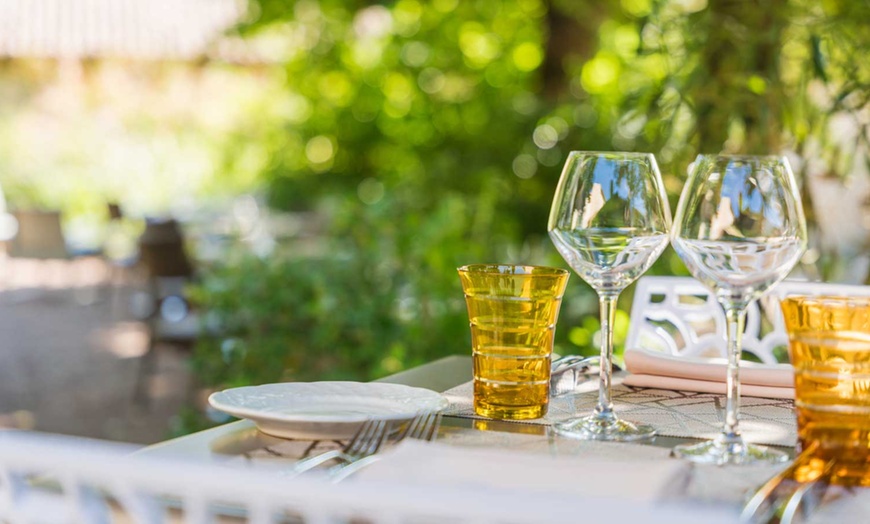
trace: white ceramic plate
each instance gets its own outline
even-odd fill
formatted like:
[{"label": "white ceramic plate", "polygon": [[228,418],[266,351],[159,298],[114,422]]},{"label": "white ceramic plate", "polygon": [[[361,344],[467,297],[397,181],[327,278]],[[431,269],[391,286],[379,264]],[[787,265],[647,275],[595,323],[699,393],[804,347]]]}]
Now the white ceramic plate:
[{"label": "white ceramic plate", "polygon": [[432,390],[388,383],[325,382],[269,384],[236,388],[214,393],[208,399],[212,407],[237,417],[252,420],[262,432],[279,437],[305,439],[340,439],[352,436],[363,421],[368,419],[401,420],[409,419],[423,411],[439,411],[448,405],[446,398]]}]

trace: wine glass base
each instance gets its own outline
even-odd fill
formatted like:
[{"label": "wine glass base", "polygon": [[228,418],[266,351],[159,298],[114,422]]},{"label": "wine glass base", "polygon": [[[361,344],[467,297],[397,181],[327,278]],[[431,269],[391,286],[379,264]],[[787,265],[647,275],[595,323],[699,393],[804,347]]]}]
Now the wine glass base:
[{"label": "wine glass base", "polygon": [[556,423],[552,426],[558,435],[581,440],[616,441],[622,442],[644,440],[649,439],[655,436],[655,429],[651,426],[632,422],[620,419],[611,414],[607,415],[596,414],[587,417]]},{"label": "wine glass base", "polygon": [[676,446],[672,451],[675,456],[697,463],[719,465],[745,465],[782,463],[788,460],[788,454],[772,448],[745,443],[741,437],[731,438],[722,436],[716,439],[696,444],[685,444]]}]

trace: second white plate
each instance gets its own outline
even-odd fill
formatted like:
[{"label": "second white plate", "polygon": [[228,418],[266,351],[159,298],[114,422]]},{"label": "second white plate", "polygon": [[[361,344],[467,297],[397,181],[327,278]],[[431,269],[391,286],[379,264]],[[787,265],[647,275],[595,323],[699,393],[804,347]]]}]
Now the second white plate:
[{"label": "second white plate", "polygon": [[304,439],[341,439],[351,437],[362,422],[368,419],[397,420],[409,419],[421,412],[442,410],[449,404],[441,394],[426,389],[387,383],[332,382],[297,382],[270,384],[235,388],[213,393],[208,399],[212,407],[237,417],[252,420],[262,432],[278,437]]}]

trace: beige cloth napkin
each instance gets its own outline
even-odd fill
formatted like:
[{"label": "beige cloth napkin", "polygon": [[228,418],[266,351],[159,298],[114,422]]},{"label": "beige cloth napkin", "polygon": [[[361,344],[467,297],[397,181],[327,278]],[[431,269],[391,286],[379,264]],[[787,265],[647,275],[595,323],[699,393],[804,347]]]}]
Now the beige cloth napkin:
[{"label": "beige cloth napkin", "polygon": [[[681,357],[640,349],[627,349],[624,354],[626,368],[630,374],[624,378],[623,384],[628,386],[722,394],[726,393],[727,362],[723,359]],[[785,399],[794,399],[794,379],[792,366],[788,364],[762,364],[743,361],[740,366],[741,395],[755,397]]]},{"label": "beige cloth napkin", "polygon": [[408,439],[356,474],[356,479],[413,483],[437,486],[460,486],[529,491],[538,491],[595,498],[602,497],[628,499],[639,502],[654,502],[681,492],[688,481],[691,465],[687,462],[671,458],[643,460],[607,460],[591,456],[555,456],[498,449],[468,448]]}]

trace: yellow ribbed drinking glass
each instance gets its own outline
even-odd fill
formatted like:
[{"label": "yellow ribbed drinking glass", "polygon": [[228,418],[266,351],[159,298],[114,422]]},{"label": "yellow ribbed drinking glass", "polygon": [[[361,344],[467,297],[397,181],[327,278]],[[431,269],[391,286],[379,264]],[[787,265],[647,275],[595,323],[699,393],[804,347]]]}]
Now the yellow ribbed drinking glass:
[{"label": "yellow ribbed drinking glass", "polygon": [[474,410],[479,415],[491,418],[517,420],[538,418],[546,414],[548,406],[551,359],[556,322],[569,273],[562,269],[536,266],[479,264],[464,266],[458,269],[465,296],[470,322],[473,356],[474,386]]},{"label": "yellow ribbed drinking glass", "polygon": [[789,335],[789,355],[795,374],[795,403],[798,432],[798,451],[811,449],[812,457],[800,480],[814,480],[825,470],[829,460],[834,462],[828,483],[851,486],[870,486],[870,298],[829,297],[788,297],[781,302],[786,329]]}]

